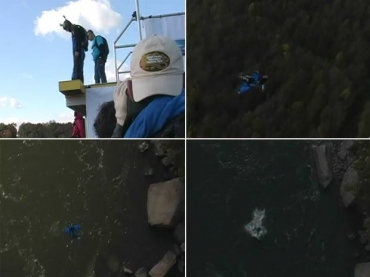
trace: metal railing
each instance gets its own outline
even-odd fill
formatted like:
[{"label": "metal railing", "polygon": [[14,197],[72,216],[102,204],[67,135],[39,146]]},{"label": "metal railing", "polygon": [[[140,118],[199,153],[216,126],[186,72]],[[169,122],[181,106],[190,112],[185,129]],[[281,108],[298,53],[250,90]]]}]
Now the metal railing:
[{"label": "metal railing", "polygon": [[[118,41],[120,40],[122,36],[127,30],[130,26],[132,22],[138,22],[139,34],[139,39],[142,40],[141,20],[142,21],[143,21],[147,19],[158,18],[163,18],[168,17],[185,15],[185,12],[166,14],[163,15],[149,16],[144,17],[140,16],[138,4],[136,6],[137,11],[136,12],[136,16],[133,16],[114,42],[114,51],[115,63],[116,77],[116,81],[120,80],[119,79],[119,75],[121,74],[130,73],[130,70],[123,71],[119,71],[125,62],[130,56],[132,53],[132,51],[129,52],[125,58],[117,68],[117,49],[135,48],[136,44],[131,44],[117,45]],[[136,18],[140,18],[139,20]]]}]

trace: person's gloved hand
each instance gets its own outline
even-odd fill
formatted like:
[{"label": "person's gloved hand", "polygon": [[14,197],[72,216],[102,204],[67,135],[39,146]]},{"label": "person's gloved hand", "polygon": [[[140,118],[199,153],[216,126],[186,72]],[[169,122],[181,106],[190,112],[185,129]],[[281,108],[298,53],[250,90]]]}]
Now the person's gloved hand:
[{"label": "person's gloved hand", "polygon": [[127,88],[127,80],[123,81],[119,81],[114,92],[113,99],[114,97],[114,105],[115,107],[117,124],[116,129],[112,137],[119,137],[119,129],[120,129],[122,130],[123,129],[118,127],[120,126],[122,127],[125,121],[127,114],[127,101],[128,101],[126,92]]}]

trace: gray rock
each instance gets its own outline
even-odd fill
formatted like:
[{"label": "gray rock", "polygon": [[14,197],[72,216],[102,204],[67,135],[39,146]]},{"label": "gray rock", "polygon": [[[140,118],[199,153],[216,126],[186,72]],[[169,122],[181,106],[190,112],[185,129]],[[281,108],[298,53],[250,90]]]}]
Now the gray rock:
[{"label": "gray rock", "polygon": [[348,153],[348,151],[340,150],[337,155],[338,155],[338,156],[341,160],[345,160],[346,157]]},{"label": "gray rock", "polygon": [[148,143],[144,141],[145,142],[140,143],[138,148],[139,152],[143,153],[144,152],[148,149],[149,145]]},{"label": "gray rock", "polygon": [[344,206],[348,207],[354,202],[355,198],[354,192],[350,190],[351,186],[357,185],[355,184],[359,182],[359,177],[357,171],[353,168],[351,167],[350,166],[344,175],[340,188],[340,192]]},{"label": "gray rock", "polygon": [[155,265],[149,272],[149,275],[153,277],[164,277],[166,274],[176,262],[176,255],[170,251],[168,252],[167,252],[160,262]]},{"label": "gray rock", "polygon": [[173,164],[173,163],[170,158],[166,157],[165,156],[162,160],[162,164],[166,167],[167,167]]},{"label": "gray rock", "polygon": [[369,277],[370,275],[370,262],[366,262],[368,263],[360,263],[355,266],[355,270],[354,277]]},{"label": "gray rock", "polygon": [[149,186],[148,193],[147,209],[148,217],[148,221],[150,225],[155,226],[161,226],[172,227],[176,225],[184,214],[185,208],[185,187],[184,183],[180,178],[176,178],[165,182],[153,184]]},{"label": "gray rock", "polygon": [[342,142],[341,146],[341,150],[348,151],[349,151],[352,146],[353,146],[354,142],[355,141],[346,140]]},{"label": "gray rock", "polygon": [[180,222],[182,223],[179,223],[176,227],[175,231],[174,232],[174,236],[177,241],[177,242],[182,243],[185,241],[185,227],[184,223]]},{"label": "gray rock", "polygon": [[350,148],[353,146],[354,142],[353,141],[349,141],[345,140],[347,141],[342,142],[340,150],[337,155],[338,155],[338,156],[341,160],[345,160],[347,156],[349,153]]},{"label": "gray rock", "polygon": [[184,252],[185,252],[185,243],[182,243],[181,246],[181,251]]},{"label": "gray rock", "polygon": [[154,147],[154,151],[156,156],[160,157],[164,156],[164,152],[163,147],[161,141],[152,141],[152,143]]},{"label": "gray rock", "polygon": [[135,274],[135,277],[147,277],[148,275],[146,270],[143,266],[142,268],[138,269]]},{"label": "gray rock", "polygon": [[325,188],[331,183],[333,179],[333,175],[332,168],[330,162],[330,157],[329,152],[326,145],[322,145],[314,147],[314,159],[315,157],[316,170],[319,184],[324,188]]}]

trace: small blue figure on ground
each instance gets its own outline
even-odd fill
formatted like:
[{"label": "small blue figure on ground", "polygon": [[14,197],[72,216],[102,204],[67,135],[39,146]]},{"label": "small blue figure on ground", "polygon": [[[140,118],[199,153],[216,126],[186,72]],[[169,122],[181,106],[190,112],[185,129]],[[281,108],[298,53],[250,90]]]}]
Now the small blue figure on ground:
[{"label": "small blue figure on ground", "polygon": [[71,242],[73,242],[74,239],[80,239],[80,235],[79,237],[78,232],[81,228],[81,225],[79,224],[74,224],[68,223],[68,225],[64,230],[65,233],[70,235]]}]

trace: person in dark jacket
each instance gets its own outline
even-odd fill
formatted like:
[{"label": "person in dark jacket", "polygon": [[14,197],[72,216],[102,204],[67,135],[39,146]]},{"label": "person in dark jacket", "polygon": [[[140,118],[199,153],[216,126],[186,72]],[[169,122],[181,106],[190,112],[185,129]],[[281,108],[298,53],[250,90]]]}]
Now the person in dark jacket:
[{"label": "person in dark jacket", "polygon": [[80,79],[83,84],[84,82],[84,75],[83,70],[85,57],[85,53],[88,49],[88,42],[86,30],[80,25],[73,24],[68,20],[64,16],[65,20],[61,25],[65,31],[70,32],[72,39],[73,61],[73,65],[72,80]]},{"label": "person in dark jacket", "polygon": [[93,31],[88,29],[87,34],[88,38],[92,43],[92,55],[95,66],[94,74],[95,84],[106,83],[107,83],[107,80],[105,70],[105,65],[108,57],[106,41],[103,37],[99,35],[95,35]]},{"label": "person in dark jacket", "polygon": [[83,116],[80,112],[76,112],[74,113],[75,119],[73,125],[72,137],[75,138],[85,138],[85,124]]}]

